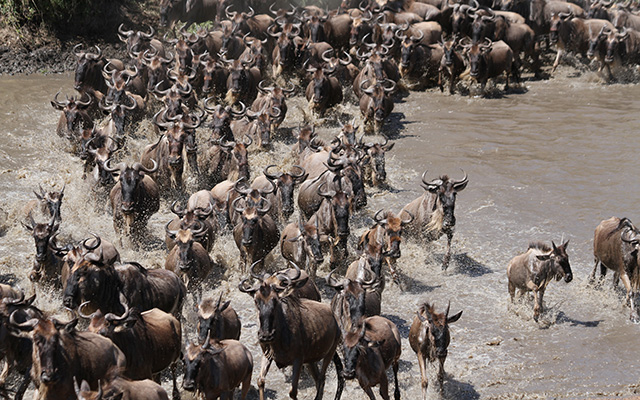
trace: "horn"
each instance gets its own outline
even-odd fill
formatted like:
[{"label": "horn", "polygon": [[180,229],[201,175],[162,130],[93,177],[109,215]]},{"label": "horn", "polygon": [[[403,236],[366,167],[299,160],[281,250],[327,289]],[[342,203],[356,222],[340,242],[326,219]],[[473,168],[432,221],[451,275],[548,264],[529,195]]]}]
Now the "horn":
[{"label": "horn", "polygon": [[180,208],[178,208],[178,202],[176,199],[172,204],[170,208],[171,211],[179,217],[182,218],[186,212],[184,209]]},{"label": "horn", "polygon": [[326,280],[326,284],[331,287],[338,290],[342,290],[344,287],[344,282],[340,282],[335,278],[333,276],[334,273],[337,272],[337,268],[332,270],[325,280]]},{"label": "horn", "polygon": [[384,80],[383,83],[390,83],[391,86],[386,86],[388,87],[383,86],[383,90],[386,92],[392,92],[395,88],[397,83],[392,80],[387,78],[387,79]]},{"label": "horn", "polygon": [[97,234],[93,233],[90,234],[93,235],[96,241],[96,243],[94,246],[90,246],[88,245],[88,241],[92,239],[89,238],[85,239],[82,243],[82,245],[86,250],[91,251],[97,249],[101,244],[101,238]]},{"label": "horn", "polygon": [[333,49],[328,49],[322,53],[321,57],[325,62],[330,63],[331,61],[328,55],[329,53],[333,52]]},{"label": "horn", "polygon": [[137,162],[133,164],[132,168],[137,171],[142,171],[149,174],[156,172],[158,169],[158,163],[153,159],[151,159],[152,164],[153,162],[153,167],[149,169],[142,165],[141,163]]},{"label": "horn", "polygon": [[468,182],[468,176],[466,172],[462,169],[461,170],[464,175],[462,179],[460,180],[455,180],[453,184],[455,189],[461,190],[463,189],[457,189],[461,187],[464,188]]},{"label": "horn", "polygon": [[307,174],[304,168],[298,165],[293,165],[292,168],[295,168],[299,170],[299,172],[297,173],[292,172],[294,171],[290,171],[289,174],[294,180],[302,181],[302,178],[306,176]]},{"label": "horn", "polygon": [[268,213],[271,208],[271,203],[268,199],[264,199],[263,197],[262,202],[263,200],[265,204],[266,203],[265,207],[261,208],[257,207],[256,209],[258,213],[263,215],[267,213]]},{"label": "horn", "polygon": [[134,34],[134,30],[124,31],[124,25],[125,24],[121,23],[118,28],[118,33],[119,33],[127,37],[127,38],[132,35]]},{"label": "horn", "polygon": [[410,223],[414,220],[414,216],[409,212],[406,210],[404,210],[404,213],[408,214],[410,218],[407,220],[402,219],[401,222],[402,225],[405,225]]},{"label": "horn", "polygon": [[374,216],[374,220],[379,224],[382,225],[387,223],[386,217],[385,219],[381,219],[383,218],[379,215],[384,211],[384,209],[380,209],[379,212],[378,210]]},{"label": "horn", "polygon": [[264,168],[263,173],[270,181],[273,181],[278,179],[284,174],[281,172],[269,173],[268,169],[273,168],[278,166],[274,164],[271,164]]},{"label": "horn", "polygon": [[244,198],[240,197],[237,197],[239,198],[234,199],[231,205],[231,206],[236,212],[241,214],[244,212],[245,208],[245,207],[240,208],[237,203]]},{"label": "horn", "polygon": [[345,65],[345,66],[351,63],[352,62],[352,58],[350,54],[345,51],[342,52],[347,56],[347,59],[345,60],[339,59],[340,64]]},{"label": "horn", "polygon": [[255,270],[255,268],[258,264],[264,260],[265,259],[261,259],[256,261],[250,266],[250,275],[255,279],[261,282],[264,282],[264,276],[260,276]]},{"label": "horn", "polygon": [[78,306],[77,313],[81,318],[91,320],[99,311],[100,310],[96,310],[94,313],[90,314],[86,314],[83,310],[91,301],[89,300],[84,302]]},{"label": "horn", "polygon": [[81,58],[84,53],[85,52],[82,52],[78,49],[81,49],[82,45],[81,43],[78,44],[73,47],[73,49],[74,55],[79,58]]},{"label": "horn", "polygon": [[112,160],[110,157],[104,164],[103,169],[107,172],[113,173],[118,171],[121,172],[125,170],[127,166],[124,162],[118,163],[115,167],[111,167],[110,164]]},{"label": "horn", "polygon": [[16,312],[21,311],[19,310],[14,310],[11,314],[9,320],[10,324],[19,328],[22,330],[31,330],[40,322],[39,318],[32,318],[22,323],[20,323],[16,322],[15,317]]},{"label": "horn", "polygon": [[270,92],[274,90],[274,87],[272,86],[268,87],[264,87],[265,80],[263,78],[258,84],[258,89],[266,93],[266,92]]},{"label": "horn", "polygon": [[232,13],[231,14],[230,9],[234,6],[232,5],[225,7],[225,13],[227,17],[227,19],[232,20],[234,19],[237,14],[237,11],[236,11]]},{"label": "horn", "polygon": [[178,232],[177,230],[171,230],[170,231],[169,226],[173,220],[170,220],[165,226],[165,231],[168,236],[173,240],[175,240],[175,238]]}]

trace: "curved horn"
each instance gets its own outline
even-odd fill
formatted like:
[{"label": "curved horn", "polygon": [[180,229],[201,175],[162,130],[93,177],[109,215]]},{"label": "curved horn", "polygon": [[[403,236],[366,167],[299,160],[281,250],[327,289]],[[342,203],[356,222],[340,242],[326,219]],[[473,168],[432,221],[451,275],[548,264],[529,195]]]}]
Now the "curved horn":
[{"label": "curved horn", "polygon": [[88,241],[92,239],[90,238],[85,239],[82,243],[82,245],[86,250],[91,251],[97,249],[101,244],[101,237],[94,233],[91,233],[92,237],[93,235],[95,239],[95,245],[91,246],[88,245]]},{"label": "curved horn", "polygon": [[414,219],[414,216],[409,211],[405,210],[403,212],[409,215],[409,219],[407,220],[401,219],[401,224],[404,225],[411,223]]},{"label": "curved horn", "polygon": [[270,169],[278,166],[275,164],[271,164],[264,168],[263,173],[269,180],[273,181],[279,179],[283,174],[283,173],[278,171],[274,173],[270,173],[269,170]]},{"label": "curved horn", "polygon": [[383,217],[379,215],[384,212],[384,209],[380,209],[379,212],[378,210],[374,216],[374,220],[379,224],[382,225],[387,223],[387,221],[385,217],[383,220]]},{"label": "curved horn", "polygon": [[290,171],[289,174],[294,180],[300,180],[307,175],[305,169],[302,167],[298,165],[293,165],[292,168],[294,168],[298,169],[299,172],[297,173],[292,172],[294,171]]},{"label": "curved horn", "polygon": [[138,171],[142,171],[149,174],[153,173],[157,171],[159,166],[157,162],[153,159],[151,159],[152,164],[153,162],[153,167],[149,168],[146,168],[145,166],[138,162],[134,163],[135,164],[131,167],[135,170]]},{"label": "curved horn", "polygon": [[173,220],[170,220],[165,226],[165,231],[168,236],[172,239],[175,240],[175,238],[178,232],[178,230],[171,230],[169,227],[169,226]]},{"label": "curved horn", "polygon": [[133,30],[125,31],[124,29],[124,25],[125,24],[121,23],[118,28],[118,33],[127,37],[127,38],[132,35],[134,34],[134,32]]},{"label": "curved horn", "polygon": [[390,83],[390,86],[384,86],[383,84],[383,90],[386,92],[391,92],[395,90],[396,84],[397,83],[390,79],[386,79],[382,82],[385,83]]},{"label": "curved horn", "polygon": [[103,169],[107,172],[108,172],[112,173],[117,171],[121,172],[125,170],[127,166],[124,162],[118,163],[115,167],[111,167],[110,164],[112,160],[110,157],[104,164]]}]

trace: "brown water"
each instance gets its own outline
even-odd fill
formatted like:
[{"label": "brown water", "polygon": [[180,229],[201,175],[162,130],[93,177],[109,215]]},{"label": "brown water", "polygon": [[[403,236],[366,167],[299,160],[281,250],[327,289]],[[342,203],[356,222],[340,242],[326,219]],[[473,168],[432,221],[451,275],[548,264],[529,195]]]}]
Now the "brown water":
[{"label": "brown water", "polygon": [[[632,395],[640,388],[640,326],[630,323],[619,293],[614,293],[607,284],[602,291],[588,288],[586,282],[592,267],[592,232],[600,221],[615,215],[640,223],[637,207],[640,189],[636,176],[639,166],[640,85],[602,85],[589,77],[571,78],[566,70],[560,77],[547,81],[528,83],[528,92],[497,99],[484,99],[445,95],[438,92],[413,93],[396,104],[390,131],[398,135],[386,165],[392,191],[369,190],[368,215],[383,207],[397,210],[421,193],[418,177],[427,168],[430,180],[444,173],[460,178],[462,167],[469,175],[470,185],[458,195],[454,260],[446,273],[439,269],[445,243],[427,246],[404,242],[400,267],[405,275],[405,291],[389,283],[383,297],[383,314],[398,324],[404,340],[400,378],[403,399],[420,397],[419,368],[407,340],[408,329],[418,305],[427,299],[443,310],[450,300],[452,313],[464,310],[462,318],[452,326],[452,340],[446,365],[445,399],[470,399],[571,398]],[[89,183],[81,181],[81,162],[66,152],[66,143],[54,133],[58,115],[48,102],[59,88],[71,92],[71,76],[7,76],[0,79],[0,207],[9,213],[10,229],[0,242],[0,276],[14,277],[25,290],[33,290],[26,277],[34,258],[33,240],[17,221],[20,210],[40,183],[46,188],[67,184],[62,211],[64,234],[80,240],[92,232],[114,240],[111,218],[89,193]],[[506,265],[513,256],[525,250],[530,240],[559,241],[570,238],[569,253],[575,280],[569,284],[552,282],[545,296],[546,310],[538,324],[533,321],[530,303],[508,307]],[[257,323],[251,299],[238,291],[238,251],[228,234],[215,245],[213,257],[230,268],[209,281],[208,293],[227,292],[243,321],[242,341],[250,347],[255,358],[254,376],[258,372],[261,356],[256,337]],[[286,145],[280,142],[272,152],[251,155],[253,177],[269,162],[291,164]],[[126,245],[121,250],[124,260],[136,260],[148,266],[163,266],[165,253],[160,247],[146,251],[135,251]],[[290,369],[283,374],[274,366],[266,379],[270,398],[288,398]],[[164,237],[163,226],[171,216],[165,201],[160,212],[151,219],[151,233],[158,241]],[[38,292],[38,306],[54,313],[61,308],[60,294]],[[292,100],[284,127],[296,127],[300,120],[299,99]],[[344,398],[367,398],[355,382],[348,382]],[[325,398],[332,398],[335,390],[335,371],[330,366]],[[301,384],[300,398],[312,398],[315,392],[308,377]],[[361,217],[353,220],[354,234],[360,234],[371,221]],[[187,304],[187,332],[193,332],[192,299]],[[328,138],[339,129],[333,126],[321,128],[322,137]],[[133,142],[133,155],[154,137]],[[341,107],[341,112],[357,115],[356,106]],[[325,265],[319,275],[328,274]]]}]

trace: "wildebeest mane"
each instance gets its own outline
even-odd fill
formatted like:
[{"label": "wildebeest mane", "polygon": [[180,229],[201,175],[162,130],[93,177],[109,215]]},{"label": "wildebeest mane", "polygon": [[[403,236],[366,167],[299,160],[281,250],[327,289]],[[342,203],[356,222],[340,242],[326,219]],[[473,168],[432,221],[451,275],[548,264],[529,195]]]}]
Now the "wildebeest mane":
[{"label": "wildebeest mane", "polygon": [[130,262],[126,262],[123,264],[128,264],[133,266],[137,268],[138,271],[142,274],[146,276],[148,272],[148,270],[140,264],[137,262],[132,261]]},{"label": "wildebeest mane", "polygon": [[625,227],[635,232],[638,230],[636,228],[629,219],[625,217],[626,218],[621,218],[619,223],[617,227],[613,230],[607,234],[606,239],[608,239],[613,235],[621,231]]},{"label": "wildebeest mane", "polygon": [[548,244],[541,242],[530,242],[529,245],[528,249],[535,249],[539,250],[543,252],[549,252],[553,249],[550,248]]}]

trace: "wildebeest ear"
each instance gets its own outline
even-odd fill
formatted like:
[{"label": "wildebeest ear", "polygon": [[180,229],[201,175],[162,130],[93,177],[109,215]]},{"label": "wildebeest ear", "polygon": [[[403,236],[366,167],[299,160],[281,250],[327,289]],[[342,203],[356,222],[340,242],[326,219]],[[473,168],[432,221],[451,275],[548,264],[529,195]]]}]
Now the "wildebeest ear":
[{"label": "wildebeest ear", "polygon": [[569,241],[569,240],[568,240],[563,244],[561,246],[565,251],[568,245]]},{"label": "wildebeest ear", "polygon": [[453,323],[457,321],[461,316],[463,311],[460,311],[460,312],[452,316],[447,318],[447,324]]},{"label": "wildebeest ear", "polygon": [[219,309],[220,312],[224,311],[230,304],[230,300],[229,300],[225,302]]},{"label": "wildebeest ear", "polygon": [[90,392],[91,390],[91,389],[87,381],[85,380],[83,380],[80,387],[80,391],[83,392]]},{"label": "wildebeest ear", "polygon": [[124,392],[120,392],[120,393],[110,398],[113,400],[121,400],[124,394]]},{"label": "wildebeest ear", "polygon": [[392,143],[391,143],[385,146],[383,146],[383,148],[385,151],[389,151],[394,147],[395,143],[396,142]]},{"label": "wildebeest ear", "polygon": [[536,257],[538,260],[545,261],[550,259],[550,254],[545,254],[547,255],[536,255]]}]

